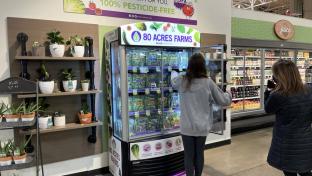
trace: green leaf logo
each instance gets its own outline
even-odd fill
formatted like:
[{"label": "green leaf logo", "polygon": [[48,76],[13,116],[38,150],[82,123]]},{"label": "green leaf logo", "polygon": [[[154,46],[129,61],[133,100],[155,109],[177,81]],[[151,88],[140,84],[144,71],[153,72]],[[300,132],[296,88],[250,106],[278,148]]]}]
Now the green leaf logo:
[{"label": "green leaf logo", "polygon": [[185,33],[185,26],[180,24],[179,25],[178,23],[177,28],[180,33]]},{"label": "green leaf logo", "polygon": [[194,34],[194,38],[196,42],[200,43],[200,34],[201,33],[197,32]]},{"label": "green leaf logo", "polygon": [[144,24],[146,23],[143,23],[139,22],[141,23],[136,23],[135,25],[137,28],[138,29],[142,31],[146,31],[147,29],[146,25]]},{"label": "green leaf logo", "polygon": [[189,30],[187,32],[188,35],[192,33],[193,32],[193,28],[189,28]]}]

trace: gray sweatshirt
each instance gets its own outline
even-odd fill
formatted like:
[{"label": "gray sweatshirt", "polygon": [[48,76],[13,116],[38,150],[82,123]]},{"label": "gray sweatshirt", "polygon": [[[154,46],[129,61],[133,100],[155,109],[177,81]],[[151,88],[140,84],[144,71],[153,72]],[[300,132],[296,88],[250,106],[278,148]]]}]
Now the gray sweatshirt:
[{"label": "gray sweatshirt", "polygon": [[180,97],[181,119],[181,134],[189,136],[207,136],[212,127],[213,123],[213,118],[212,103],[214,103],[223,106],[227,106],[231,104],[231,96],[229,93],[225,93],[210,79],[206,78],[194,79],[189,89],[186,89],[185,86],[186,81],[182,75],[178,76],[172,76],[172,83],[173,87],[179,91]]}]

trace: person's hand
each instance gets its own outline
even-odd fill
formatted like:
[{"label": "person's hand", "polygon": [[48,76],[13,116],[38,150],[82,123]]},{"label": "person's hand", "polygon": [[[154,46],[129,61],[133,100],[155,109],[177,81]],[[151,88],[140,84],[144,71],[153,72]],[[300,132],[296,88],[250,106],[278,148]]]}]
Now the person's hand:
[{"label": "person's hand", "polygon": [[267,88],[272,89],[274,89],[276,86],[275,82],[272,80],[268,80],[267,83]]}]

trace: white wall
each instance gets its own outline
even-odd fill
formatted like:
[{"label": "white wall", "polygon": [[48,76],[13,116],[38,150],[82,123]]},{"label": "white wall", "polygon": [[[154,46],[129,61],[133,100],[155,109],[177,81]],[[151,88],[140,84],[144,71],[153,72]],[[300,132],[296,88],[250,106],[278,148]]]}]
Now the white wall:
[{"label": "white wall", "polygon": [[236,8],[232,8],[232,17],[236,17],[240,18],[256,20],[272,22],[277,22],[277,21],[282,19],[290,21],[293,25],[303,26],[307,27],[311,27],[312,25],[312,20],[294,17],[287,16],[270,13],[268,13],[257,11],[245,10]]},{"label": "white wall", "polygon": [[[7,28],[6,17],[15,17],[39,19],[65,21],[96,24],[112,26],[118,26],[120,25],[134,22],[134,20],[112,18],[77,14],[65,13],[63,11],[63,0],[12,0],[6,1],[2,0],[0,8],[0,40],[1,38],[0,47],[0,80],[3,80],[9,76],[9,51],[7,37]],[[199,9],[197,9],[199,13],[198,26],[196,27],[199,31],[207,33],[223,34],[227,34],[227,43],[230,47],[231,33],[231,0],[199,0]],[[107,155],[105,152],[104,154],[92,156],[51,164],[45,166],[46,175],[51,176],[56,176],[84,171],[87,170],[91,170],[107,166],[108,160]],[[19,171],[20,175],[25,176],[34,176],[34,169],[24,169],[26,170]],[[0,138],[8,138],[12,137],[12,131],[0,131]],[[0,96],[0,101],[9,101],[8,97],[4,96]],[[228,122],[227,129],[229,129],[230,125]],[[230,132],[226,131],[229,137]],[[7,171],[6,175],[10,175]]]}]

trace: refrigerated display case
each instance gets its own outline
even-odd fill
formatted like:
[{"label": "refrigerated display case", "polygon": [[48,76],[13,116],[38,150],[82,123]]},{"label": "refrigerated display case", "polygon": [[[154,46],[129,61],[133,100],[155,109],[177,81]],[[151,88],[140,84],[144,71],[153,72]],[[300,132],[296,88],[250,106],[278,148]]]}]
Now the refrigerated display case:
[{"label": "refrigerated display case", "polygon": [[184,169],[183,152],[182,140],[179,133],[180,123],[180,119],[179,96],[177,91],[173,89],[171,85],[170,76],[172,71],[182,72],[186,71],[189,56],[200,46],[200,33],[195,29],[179,24],[155,22],[145,22],[126,25],[122,26],[106,35],[106,44],[107,69],[111,70],[111,74],[107,80],[111,94],[108,99],[108,103],[111,110],[110,126],[112,133],[110,141],[110,159],[109,164],[110,172],[115,176],[123,176],[134,175],[138,176],[155,175],[166,175],[170,176],[183,173]]}]

